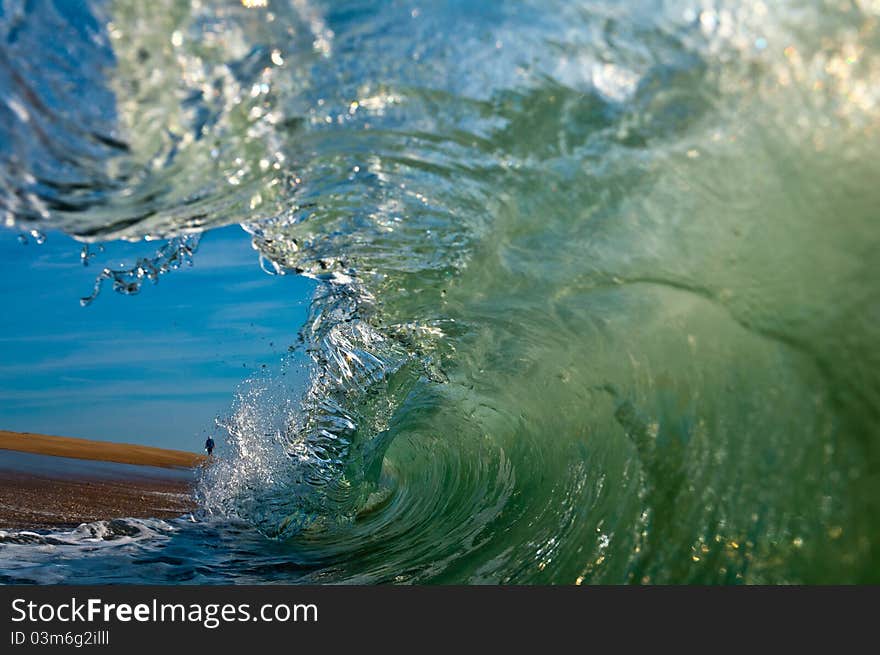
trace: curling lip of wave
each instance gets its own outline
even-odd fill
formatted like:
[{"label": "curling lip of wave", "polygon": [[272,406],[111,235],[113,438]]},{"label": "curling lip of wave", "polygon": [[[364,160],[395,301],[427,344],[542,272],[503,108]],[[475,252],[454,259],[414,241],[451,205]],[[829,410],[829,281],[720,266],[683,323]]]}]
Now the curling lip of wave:
[{"label": "curling lip of wave", "polygon": [[[3,209],[16,228],[62,230],[86,240],[153,237],[171,240],[130,269],[106,269],[101,277],[124,293],[192,258],[200,230],[240,222],[269,273],[302,273],[321,281],[299,343],[278,372],[244,382],[224,420],[232,455],[207,472],[199,491],[206,513],[196,528],[182,523],[169,541],[185,554],[193,543],[233,534],[253,550],[196,574],[182,561],[168,566],[211,579],[254,579],[281,570],[293,580],[528,582],[771,582],[877,580],[878,529],[871,472],[877,463],[876,291],[866,281],[876,279],[876,120],[880,71],[877,3],[861,1],[846,12],[826,4],[655,1],[636,8],[601,2],[454,3],[427,7],[300,1],[259,10],[219,2],[184,9],[174,3],[94,5],[91,17],[73,19],[56,2],[2,14],[0,83],[6,91],[0,171]],[[70,73],[49,52],[44,67],[27,64],[22,51],[51,29],[68,31],[67,49],[91,63],[64,89],[89,89],[108,102],[90,106],[53,97],[54,77]],[[238,518],[279,540],[259,547],[241,534]],[[208,514],[231,518],[228,529]]]}]

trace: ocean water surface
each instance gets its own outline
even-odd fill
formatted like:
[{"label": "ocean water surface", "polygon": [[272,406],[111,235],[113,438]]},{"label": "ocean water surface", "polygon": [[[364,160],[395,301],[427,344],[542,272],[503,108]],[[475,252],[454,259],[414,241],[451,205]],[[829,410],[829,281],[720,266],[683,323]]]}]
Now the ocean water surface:
[{"label": "ocean water surface", "polygon": [[[728,0],[387,2],[298,0],[169,2],[3,0],[0,7],[0,211],[8,233],[35,242],[60,231],[93,271],[82,312],[122,299],[134,306],[149,295],[118,299],[161,277],[157,289],[175,285],[198,242],[227,227],[254,248],[253,271],[312,280],[308,309],[268,368],[243,374],[219,414],[226,451],[198,482],[199,512],[173,521],[132,520],[49,534],[0,532],[0,571],[5,582],[694,583],[880,582],[880,227],[880,2]],[[118,267],[98,247],[133,241],[139,256]],[[277,307],[256,320],[270,325],[297,297],[277,288]],[[188,294],[217,296],[212,276],[205,274]],[[227,321],[235,321],[239,296],[229,298]]]},{"label": "ocean water surface", "polygon": [[176,449],[200,451],[208,432],[215,431],[213,418],[227,411],[231,396],[244,378],[280,364],[280,357],[296,344],[296,332],[304,322],[315,283],[300,276],[267,276],[257,265],[257,256],[238,225],[211,231],[198,244],[197,257],[190,257],[167,281],[148,282],[136,299],[109,292],[83,309],[79,299],[92,293],[96,277],[105,265],[130,265],[156,250],[151,244],[115,242],[98,245],[83,267],[82,245],[59,232],[48,232],[40,245],[29,235],[23,247],[12,230],[0,232],[0,254],[4,275],[0,276],[0,292],[9,311],[0,316],[0,425],[2,429],[140,444]]}]

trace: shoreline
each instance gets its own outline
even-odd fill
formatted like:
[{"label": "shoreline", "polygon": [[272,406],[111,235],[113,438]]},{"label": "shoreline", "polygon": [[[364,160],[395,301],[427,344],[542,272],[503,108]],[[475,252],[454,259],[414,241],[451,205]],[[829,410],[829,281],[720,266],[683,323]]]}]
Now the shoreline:
[{"label": "shoreline", "polygon": [[75,527],[81,523],[122,518],[175,518],[196,508],[192,494],[198,467],[207,463],[208,457],[194,453],[136,445],[26,433],[0,431],[0,530],[32,530]]},{"label": "shoreline", "polygon": [[207,457],[193,452],[122,443],[91,440],[87,439],[0,430],[0,449],[44,455],[96,461],[101,461],[166,468],[193,468],[207,461]]}]

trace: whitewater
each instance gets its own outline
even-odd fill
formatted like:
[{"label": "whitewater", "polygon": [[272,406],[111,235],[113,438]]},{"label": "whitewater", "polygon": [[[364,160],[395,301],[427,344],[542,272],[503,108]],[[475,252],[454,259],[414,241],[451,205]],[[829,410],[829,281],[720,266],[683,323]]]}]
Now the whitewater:
[{"label": "whitewater", "polygon": [[197,265],[200,234],[237,223],[266,274],[307,276],[318,281],[307,321],[277,369],[243,380],[220,422],[229,452],[198,481],[199,512],[179,519],[101,522],[57,532],[0,532],[0,575],[4,582],[393,583],[835,583],[880,581],[880,227],[880,2],[873,0],[790,2],[735,0],[380,2],[374,0],[234,2],[0,1],[0,221],[27,240],[60,231],[80,241],[86,259],[104,242],[141,242],[144,256],[128,268],[92,260],[100,274],[81,302],[99,304],[107,292],[134,294],[157,279],[170,286],[181,263]]}]

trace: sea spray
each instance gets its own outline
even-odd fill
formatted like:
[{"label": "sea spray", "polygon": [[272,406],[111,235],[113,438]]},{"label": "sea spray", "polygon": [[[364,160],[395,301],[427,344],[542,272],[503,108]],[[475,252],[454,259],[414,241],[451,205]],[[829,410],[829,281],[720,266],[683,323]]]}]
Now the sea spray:
[{"label": "sea spray", "polygon": [[[7,91],[0,179],[6,221],[17,229],[57,228],[85,240],[171,237],[241,222],[268,271],[308,275],[320,282],[299,348],[276,373],[246,382],[223,422],[233,453],[207,472],[200,491],[209,514],[169,539],[178,561],[155,566],[155,544],[138,545],[148,562],[138,580],[193,578],[206,581],[573,583],[741,583],[862,582],[878,580],[878,335],[877,124],[880,52],[877,3],[656,2],[633,7],[601,2],[456,3],[418,8],[394,4],[306,2],[261,9],[203,2],[197,9],[115,2],[80,19],[60,12],[4,14],[0,85]],[[69,46],[92,63],[75,83],[107,100],[93,107],[49,97],[57,67],[33,68],[21,48],[60,23],[80,25]],[[85,553],[65,571],[98,581],[106,577]],[[215,559],[197,568],[192,549],[222,543]],[[32,552],[34,570],[45,570],[45,559]]]}]

